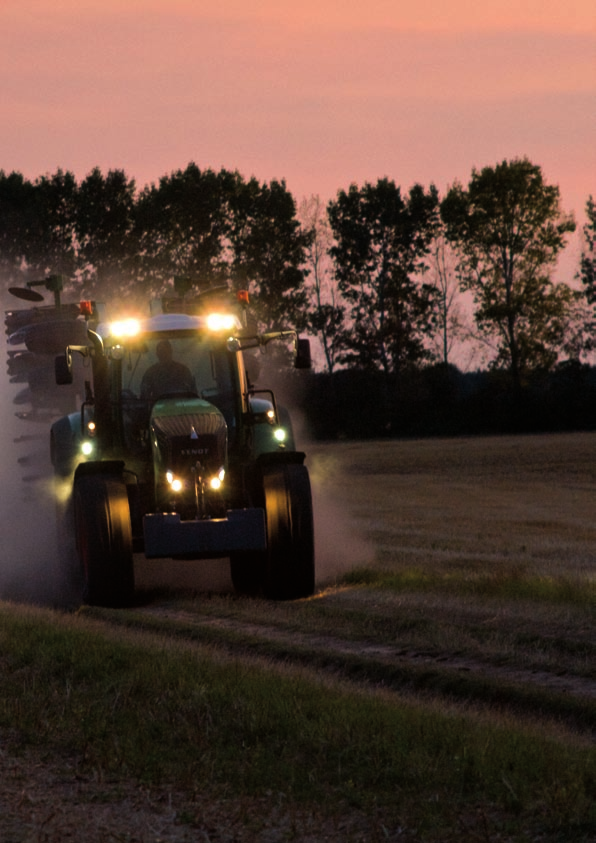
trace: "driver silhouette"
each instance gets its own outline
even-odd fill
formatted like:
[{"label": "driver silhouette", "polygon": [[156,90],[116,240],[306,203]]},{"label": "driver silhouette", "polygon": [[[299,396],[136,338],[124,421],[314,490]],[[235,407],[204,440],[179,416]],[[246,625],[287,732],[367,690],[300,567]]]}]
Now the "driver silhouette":
[{"label": "driver silhouette", "polygon": [[195,380],[189,368],[185,365],[173,359],[173,350],[171,344],[168,340],[160,340],[156,347],[156,354],[158,362],[149,367],[143,376],[141,384],[141,398],[155,400],[161,396],[176,393],[197,393]]}]

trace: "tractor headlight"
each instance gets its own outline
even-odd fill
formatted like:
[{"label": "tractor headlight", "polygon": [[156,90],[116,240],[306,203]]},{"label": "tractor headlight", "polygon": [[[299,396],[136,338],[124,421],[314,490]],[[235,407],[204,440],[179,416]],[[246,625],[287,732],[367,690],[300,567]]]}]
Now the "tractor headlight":
[{"label": "tractor headlight", "polygon": [[81,447],[81,451],[84,456],[89,456],[93,453],[94,447],[93,443],[88,440],[82,442]]},{"label": "tractor headlight", "polygon": [[166,479],[169,485],[171,490],[175,493],[179,493],[183,489],[183,484],[182,480],[174,475],[171,471],[166,471]]},{"label": "tractor headlight", "polygon": [[110,324],[110,333],[115,337],[132,337],[137,335],[140,331],[140,321],[137,319],[124,319],[126,320],[117,321]]},{"label": "tractor headlight", "polygon": [[283,428],[279,427],[274,430],[273,434],[277,442],[281,444],[285,442],[286,438],[286,432]]},{"label": "tractor headlight", "polygon": [[212,313],[207,316],[207,325],[208,329],[215,332],[224,331],[230,331],[240,327],[237,317],[233,314],[225,313]]},{"label": "tractor headlight", "polygon": [[225,471],[222,467],[217,475],[214,476],[210,479],[209,484],[210,488],[214,491],[220,490],[223,484],[224,479],[225,475]]}]

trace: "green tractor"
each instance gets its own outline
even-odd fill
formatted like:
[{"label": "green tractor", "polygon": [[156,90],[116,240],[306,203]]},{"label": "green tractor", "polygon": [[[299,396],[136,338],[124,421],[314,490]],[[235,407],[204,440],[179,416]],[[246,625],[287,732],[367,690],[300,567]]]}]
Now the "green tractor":
[{"label": "green tractor", "polygon": [[[85,372],[80,408],[61,417],[51,425],[51,459],[57,484],[69,488],[61,514],[63,536],[74,535],[85,600],[88,604],[113,607],[130,605],[134,598],[134,553],[143,553],[149,559],[230,559],[232,583],[237,591],[277,599],[299,599],[313,594],[315,578],[313,514],[310,482],[304,453],[297,450],[290,420],[270,389],[255,389],[246,373],[245,354],[277,340],[292,341],[294,366],[310,367],[310,345],[293,331],[251,332],[246,325],[247,294],[233,295],[226,287],[151,303],[151,315],[142,320],[105,321],[93,302],[81,302],[81,314],[64,334],[75,337],[55,359],[55,384],[72,385],[78,370]],[[36,330],[40,337],[51,330],[47,324]]]}]

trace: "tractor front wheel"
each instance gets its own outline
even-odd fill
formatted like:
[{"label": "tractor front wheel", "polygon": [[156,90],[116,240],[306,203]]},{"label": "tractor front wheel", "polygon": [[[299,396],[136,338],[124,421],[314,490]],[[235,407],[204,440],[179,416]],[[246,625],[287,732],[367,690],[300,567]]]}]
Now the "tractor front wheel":
[{"label": "tractor front wheel", "polygon": [[304,465],[290,463],[265,467],[263,474],[263,485],[266,513],[268,548],[266,552],[263,579],[263,592],[266,597],[278,600],[303,598],[313,594],[315,581],[313,512],[311,490],[308,470]]},{"label": "tractor front wheel", "polygon": [[119,477],[99,474],[95,475],[82,475],[75,480],[73,491],[76,541],[83,582],[83,601],[91,606],[120,607],[131,604],[134,592],[134,575],[131,522],[126,485]]}]

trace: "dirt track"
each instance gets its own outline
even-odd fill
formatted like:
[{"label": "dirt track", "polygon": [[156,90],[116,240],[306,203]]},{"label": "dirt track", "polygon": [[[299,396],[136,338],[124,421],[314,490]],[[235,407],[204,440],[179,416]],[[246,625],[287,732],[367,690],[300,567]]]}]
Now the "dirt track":
[{"label": "dirt track", "polygon": [[[378,665],[400,668],[435,667],[444,673],[448,671],[458,673],[472,672],[494,682],[526,685],[547,691],[569,695],[579,698],[596,699],[596,678],[578,676],[566,671],[551,672],[533,667],[523,669],[462,656],[450,651],[423,652],[362,640],[347,640],[330,635],[310,634],[303,630],[283,629],[278,626],[220,617],[203,617],[200,611],[177,610],[168,605],[145,608],[142,613],[154,618],[172,621],[179,627],[193,627],[210,631],[216,634],[208,640],[215,644],[218,631],[237,633],[241,638],[234,646],[229,639],[223,641],[228,649],[251,650],[250,641],[255,645],[272,643],[280,657],[291,659],[292,653],[299,654],[308,651],[314,654],[335,656],[340,658],[354,656]],[[333,595],[337,603],[341,601],[343,588]]]}]

